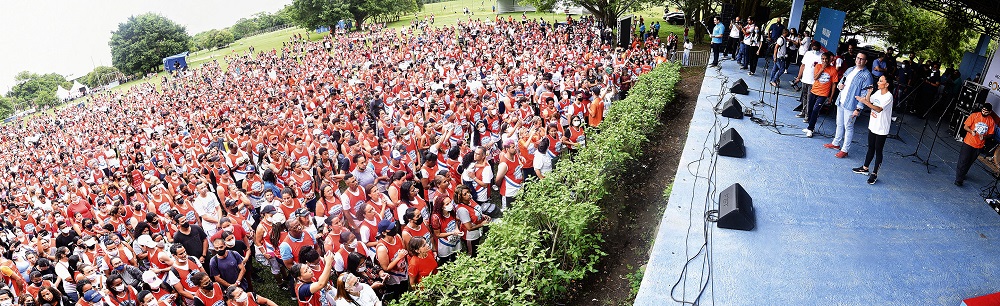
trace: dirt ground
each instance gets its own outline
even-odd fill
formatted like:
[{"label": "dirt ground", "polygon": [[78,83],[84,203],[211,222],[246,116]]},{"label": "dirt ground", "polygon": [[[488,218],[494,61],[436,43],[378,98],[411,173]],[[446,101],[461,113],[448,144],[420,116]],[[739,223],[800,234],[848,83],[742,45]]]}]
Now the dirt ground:
[{"label": "dirt ground", "polygon": [[665,189],[672,184],[687,135],[689,125],[704,77],[705,67],[682,68],[682,77],[677,86],[678,92],[677,100],[666,108],[659,118],[663,124],[652,136],[644,149],[645,154],[633,161],[621,179],[621,183],[611,195],[605,197],[606,214],[607,218],[599,225],[604,239],[602,250],[607,254],[597,266],[597,272],[580,281],[572,288],[564,305],[632,305],[634,297],[631,291],[634,283],[637,287],[642,275],[636,272],[647,263],[651,247],[667,200],[664,194]]}]

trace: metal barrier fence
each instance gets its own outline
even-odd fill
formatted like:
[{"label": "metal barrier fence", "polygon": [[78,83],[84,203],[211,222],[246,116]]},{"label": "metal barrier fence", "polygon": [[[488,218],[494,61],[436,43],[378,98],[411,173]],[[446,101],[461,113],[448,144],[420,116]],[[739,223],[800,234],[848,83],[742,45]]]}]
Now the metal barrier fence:
[{"label": "metal barrier fence", "polygon": [[671,53],[671,55],[668,61],[673,62],[681,62],[684,67],[699,66],[706,66],[710,63],[711,59],[711,51],[690,51],[687,62],[683,62],[684,52],[682,51],[676,51]]}]

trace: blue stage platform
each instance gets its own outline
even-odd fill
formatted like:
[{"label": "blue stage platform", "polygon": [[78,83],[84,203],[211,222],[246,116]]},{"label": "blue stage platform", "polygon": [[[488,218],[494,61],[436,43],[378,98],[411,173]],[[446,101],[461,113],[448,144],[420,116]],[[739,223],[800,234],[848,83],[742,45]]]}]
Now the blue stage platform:
[{"label": "blue stage platform", "polygon": [[[1000,291],[1000,216],[983,202],[979,189],[993,183],[993,179],[977,161],[963,187],[953,185],[959,143],[949,136],[947,118],[942,121],[928,174],[921,160],[902,156],[914,152],[924,121],[912,116],[902,116],[901,140],[888,139],[885,149],[885,159],[876,185],[867,185],[865,176],[851,172],[851,168],[862,165],[867,147],[867,114],[856,122],[854,142],[846,159],[834,158],[835,151],[821,146],[830,142],[836,126],[830,114],[821,118],[814,138],[804,138],[802,119],[795,117],[796,98],[768,95],[761,104],[758,92],[763,81],[763,60],[756,76],[749,76],[732,61],[724,61],[721,69],[708,68],[671,194],[660,225],[635,305],[678,305],[698,299],[699,305],[960,305],[963,299]],[[704,220],[706,210],[717,209],[718,193],[733,183],[740,183],[753,199],[757,225],[753,231],[719,229]],[[751,87],[750,95],[736,97],[755,112],[755,116],[770,121],[777,98],[777,128],[763,126],[748,118],[737,120],[714,115],[713,106],[732,97],[725,89],[742,77]],[[745,138],[746,158],[717,157],[711,153],[723,129],[734,128]],[[934,136],[934,117],[918,152],[925,159]],[[797,96],[787,83],[795,75],[785,74],[780,93]]]}]

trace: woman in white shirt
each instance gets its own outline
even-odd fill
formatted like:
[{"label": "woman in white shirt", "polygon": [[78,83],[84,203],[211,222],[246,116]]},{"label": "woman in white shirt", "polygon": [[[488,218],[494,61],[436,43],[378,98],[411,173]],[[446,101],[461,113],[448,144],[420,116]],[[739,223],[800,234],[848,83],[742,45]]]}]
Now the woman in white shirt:
[{"label": "woman in white shirt", "polygon": [[685,40],[684,47],[683,60],[682,62],[683,66],[687,66],[689,63],[689,58],[690,52],[693,48],[693,43],[689,40]]},{"label": "woman in white shirt", "polygon": [[[860,167],[852,169],[855,173],[864,174],[868,174],[868,184],[874,184],[877,179],[877,175],[880,165],[883,160],[883,149],[888,134],[890,130],[892,114],[893,96],[888,90],[888,83],[885,76],[880,76],[877,85],[878,91],[870,94],[869,97],[855,97],[861,102],[872,109],[869,125],[868,148],[864,165]],[[870,170],[868,166],[873,162],[873,156],[875,163]]]}]

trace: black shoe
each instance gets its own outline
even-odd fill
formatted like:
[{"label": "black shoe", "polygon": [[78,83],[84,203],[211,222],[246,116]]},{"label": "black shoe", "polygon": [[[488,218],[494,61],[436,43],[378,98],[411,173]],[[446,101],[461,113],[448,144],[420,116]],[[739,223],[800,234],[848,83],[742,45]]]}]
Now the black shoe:
[{"label": "black shoe", "polygon": [[869,175],[869,170],[865,168],[863,166],[861,167],[854,168],[851,170],[855,173],[860,174]]},{"label": "black shoe", "polygon": [[957,186],[961,187],[963,186],[963,182],[961,181],[956,181],[953,183]]},{"label": "black shoe", "polygon": [[875,173],[871,173],[867,181],[868,184],[871,185],[875,184],[875,183],[877,179],[877,174]]}]

